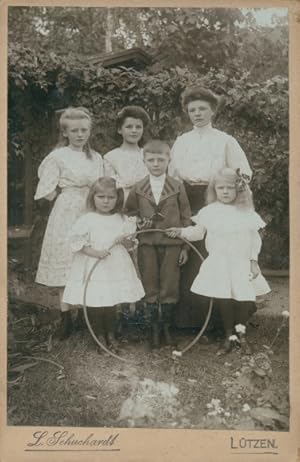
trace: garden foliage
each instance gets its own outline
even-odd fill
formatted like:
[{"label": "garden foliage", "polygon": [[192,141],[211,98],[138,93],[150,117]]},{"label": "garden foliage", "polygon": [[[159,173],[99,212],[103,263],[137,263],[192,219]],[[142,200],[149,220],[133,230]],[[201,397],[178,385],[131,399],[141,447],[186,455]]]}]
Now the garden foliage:
[{"label": "garden foliage", "polygon": [[57,111],[69,105],[82,105],[90,109],[94,117],[92,146],[102,154],[121,144],[115,129],[115,113],[125,105],[130,104],[142,105],[149,113],[152,121],[150,130],[145,137],[158,136],[172,143],[178,134],[191,128],[181,108],[180,95],[187,84],[200,84],[210,88],[221,96],[220,106],[213,123],[216,127],[236,137],[246,153],[254,172],[252,186],[257,210],[267,222],[263,255],[264,264],[276,268],[287,267],[288,243],[288,78],[278,75],[263,81],[250,80],[248,71],[237,73],[211,67],[203,73],[193,71],[183,65],[161,69],[155,72],[150,68],[140,73],[134,69],[118,68],[106,69],[98,65],[89,64],[89,60],[71,53],[67,56],[60,56],[50,51],[38,51],[13,43],[8,51],[8,168],[11,207],[18,207],[18,194],[22,192],[24,179],[22,159],[29,153],[33,155],[34,182],[37,182],[36,171],[41,160],[57,142]]}]

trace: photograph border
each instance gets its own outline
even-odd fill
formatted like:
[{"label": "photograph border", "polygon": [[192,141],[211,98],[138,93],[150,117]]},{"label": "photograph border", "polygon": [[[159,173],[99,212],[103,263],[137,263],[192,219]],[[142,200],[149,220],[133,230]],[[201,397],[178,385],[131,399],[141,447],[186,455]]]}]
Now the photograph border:
[{"label": "photograph border", "polygon": [[[85,2],[81,1],[2,1],[0,8],[1,19],[0,28],[1,89],[0,98],[1,110],[0,115],[1,131],[2,135],[0,139],[2,180],[0,185],[2,201],[1,206],[1,293],[1,363],[3,372],[0,383],[1,397],[0,407],[1,411],[0,445],[1,461],[67,461],[88,460],[141,462],[152,461],[198,461],[263,461],[267,460],[300,462],[300,369],[299,365],[300,353],[300,338],[297,326],[300,326],[300,290],[299,285],[300,263],[300,247],[299,243],[300,227],[300,93],[300,1],[294,0],[260,1],[256,0],[222,1],[209,0],[195,1],[189,0],[180,5],[175,0],[153,1],[150,7],[244,8],[289,8],[289,92],[290,136],[289,169],[290,213],[290,291],[289,295],[290,315],[290,426],[289,432],[176,429],[112,428],[35,427],[6,426],[6,344],[7,340],[6,323],[7,287],[7,180],[6,176],[7,124],[7,6],[38,6],[131,7],[149,7],[145,1],[132,0],[120,2],[114,0],[106,1],[97,0]],[[49,437],[57,430],[64,430],[75,436],[79,440],[85,440],[91,433],[93,438],[99,440],[107,439],[114,442],[107,451],[94,450],[89,452],[78,447],[68,453],[56,450],[33,452],[30,448],[37,437],[35,432],[48,432]],[[259,441],[268,440],[275,442],[276,448],[273,454],[266,454],[262,448],[253,448],[251,454],[240,446],[240,441],[251,440]]]}]

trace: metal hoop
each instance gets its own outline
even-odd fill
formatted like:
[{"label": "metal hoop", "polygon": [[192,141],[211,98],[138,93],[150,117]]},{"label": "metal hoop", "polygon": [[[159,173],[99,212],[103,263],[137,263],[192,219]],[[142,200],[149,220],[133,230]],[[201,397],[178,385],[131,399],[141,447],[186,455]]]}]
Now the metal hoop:
[{"label": "metal hoop", "polygon": [[[85,321],[87,325],[89,331],[92,337],[101,349],[103,350],[111,356],[121,361],[126,362],[133,362],[129,360],[124,358],[123,358],[109,350],[106,346],[101,343],[95,334],[89,320],[87,312],[86,297],[87,290],[90,279],[95,269],[101,260],[102,259],[98,259],[94,264],[91,269],[87,277],[84,289],[83,304],[83,309]],[[209,304],[207,315],[205,320],[203,326],[197,335],[183,350],[178,352],[180,356],[186,352],[194,345],[195,345],[203,334],[207,326],[211,316],[213,304],[213,300],[211,297]],[[184,238],[179,237],[179,239],[186,243],[199,257],[203,262],[204,258],[203,257],[197,248],[187,240]],[[165,233],[165,230],[161,229],[147,229],[145,230],[140,230],[133,234],[133,236],[146,233],[155,232]]]}]

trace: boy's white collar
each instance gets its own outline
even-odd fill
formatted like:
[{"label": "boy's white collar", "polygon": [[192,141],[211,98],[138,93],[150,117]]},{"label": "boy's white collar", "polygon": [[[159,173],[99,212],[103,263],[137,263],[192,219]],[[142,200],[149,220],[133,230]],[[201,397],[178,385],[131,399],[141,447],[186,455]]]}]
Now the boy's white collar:
[{"label": "boy's white collar", "polygon": [[166,175],[166,173],[163,174],[159,176],[154,176],[149,173],[150,181],[158,182],[162,182],[165,181]]}]

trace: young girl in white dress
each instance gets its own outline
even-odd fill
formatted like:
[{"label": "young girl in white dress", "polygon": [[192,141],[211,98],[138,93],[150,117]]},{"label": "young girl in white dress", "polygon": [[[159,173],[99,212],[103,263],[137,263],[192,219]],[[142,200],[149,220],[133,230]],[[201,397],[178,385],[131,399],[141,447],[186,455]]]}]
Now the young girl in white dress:
[{"label": "young girl in white dress", "polygon": [[68,337],[72,330],[72,320],[69,306],[61,300],[64,288],[70,271],[72,260],[72,255],[67,236],[76,219],[85,211],[86,201],[90,187],[98,177],[103,175],[104,170],[102,157],[88,146],[92,121],[89,112],[84,107],[67,108],[62,114],[59,121],[60,129],[60,140],[58,146],[48,155],[43,160],[38,170],[39,183],[34,197],[36,200],[44,198],[50,201],[56,199],[49,217],[43,241],[36,279],[37,283],[59,288],[60,306],[62,317],[62,327],[60,335],[61,339]]},{"label": "young girl in white dress", "polygon": [[123,141],[121,146],[108,152],[104,157],[105,169],[105,175],[115,178],[117,182],[117,186],[123,188],[124,194],[124,200],[125,202],[133,185],[145,177],[148,173],[143,160],[143,154],[142,149],[139,145],[145,129],[148,125],[150,121],[148,114],[140,106],[126,106],[118,113],[116,122],[118,134],[122,136]]},{"label": "young girl in white dress", "polygon": [[127,217],[121,213],[124,198],[122,189],[116,187],[116,183],[114,179],[107,177],[101,177],[93,184],[87,200],[88,212],[79,218],[72,229],[70,237],[70,244],[74,255],[74,259],[68,281],[66,285],[63,297],[64,302],[72,305],[83,304],[84,292],[88,275],[97,259],[101,260],[88,281],[86,296],[86,304],[89,308],[89,312],[92,316],[99,339],[112,349],[116,349],[114,330],[114,326],[116,319],[116,305],[122,303],[132,303],[141,299],[145,294],[142,284],[137,275],[131,258],[125,246],[127,241],[124,237],[136,231],[136,219]]},{"label": "young girl in white dress", "polygon": [[230,337],[234,334],[238,334],[241,345],[245,353],[251,353],[250,347],[246,341],[245,332],[249,315],[255,311],[255,304],[256,296],[268,293],[270,288],[260,271],[257,261],[262,242],[258,231],[265,226],[264,222],[254,210],[252,199],[252,194],[243,176],[239,172],[229,168],[224,168],[217,173],[209,184],[207,198],[208,205],[201,209],[193,219],[196,225],[182,229],[170,228],[166,233],[171,237],[182,237],[192,241],[200,240],[206,236],[205,243],[208,256],[202,264],[200,270],[191,287],[192,292],[204,296],[218,299],[220,311],[226,337],[223,345],[217,354],[223,354],[230,351],[232,344]]}]

